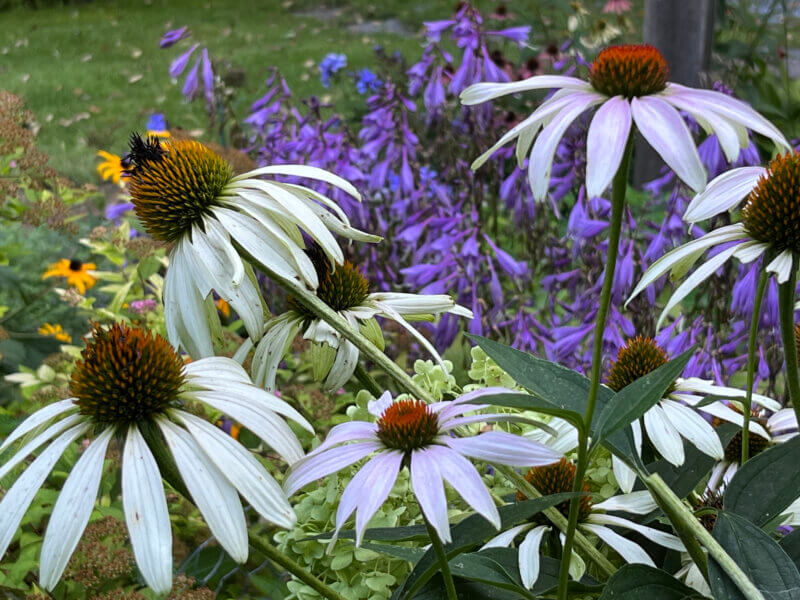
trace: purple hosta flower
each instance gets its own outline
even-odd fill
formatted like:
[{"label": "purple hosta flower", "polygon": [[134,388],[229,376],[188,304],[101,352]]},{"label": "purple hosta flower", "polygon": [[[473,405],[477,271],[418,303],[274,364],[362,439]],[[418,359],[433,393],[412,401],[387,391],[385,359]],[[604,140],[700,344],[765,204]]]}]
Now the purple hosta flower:
[{"label": "purple hosta flower", "polygon": [[[665,548],[684,552],[684,546],[676,536],[615,515],[607,514],[610,510],[642,515],[647,514],[659,508],[647,490],[616,496],[598,504],[592,504],[590,496],[582,498],[579,505],[578,527],[585,532],[596,536],[621,556],[628,563],[656,566],[646,550],[636,542],[628,539],[617,533],[612,527],[627,529]],[[538,579],[541,560],[540,556],[542,543],[546,535],[553,530],[548,521],[540,515],[536,515],[532,521],[512,527],[489,540],[481,549],[511,546],[518,537],[525,535],[518,547],[518,563],[521,580],[524,586],[531,589]],[[576,466],[563,457],[560,462],[530,469],[525,478],[544,495],[571,492],[575,478]],[[557,438],[539,436],[551,447],[573,449],[577,443],[577,437],[571,425],[559,420],[557,424],[561,435]],[[570,574],[575,581],[581,579],[585,571],[585,564],[573,550],[569,567]],[[569,503],[565,502],[556,507],[567,517]],[[584,491],[589,492],[588,486],[584,486]]]},{"label": "purple hosta flower", "polygon": [[105,212],[106,219],[117,222],[124,215],[129,212],[134,210],[134,205],[130,202],[126,202],[124,203],[120,203],[107,206]]},{"label": "purple hosta flower", "polygon": [[198,71],[202,61],[202,57],[198,57],[186,78],[182,90],[182,95],[188,100],[192,100],[195,96],[199,87]]},{"label": "purple hosta flower", "polygon": [[330,80],[332,75],[347,66],[347,59],[346,55],[337,53],[328,53],[319,64],[321,84],[326,88],[330,87]]},{"label": "purple hosta flower", "polygon": [[206,106],[209,111],[213,110],[215,102],[214,93],[214,74],[212,68],[212,64],[208,54],[207,48],[203,48],[202,53],[202,76]]},{"label": "purple hosta flower", "polygon": [[188,35],[188,26],[184,26],[177,29],[171,30],[166,32],[159,43],[159,47],[163,49],[169,47],[173,45],[183,38]]},{"label": "purple hosta flower", "polygon": [[289,496],[310,483],[340,470],[374,453],[373,457],[358,471],[341,496],[336,517],[336,535],[355,510],[356,545],[360,545],[370,519],[387,498],[402,467],[410,470],[412,489],[423,513],[444,543],[451,541],[444,486],[446,481],[459,493],[466,503],[496,527],[501,527],[498,511],[478,472],[468,459],[514,466],[542,466],[559,460],[560,454],[539,443],[506,432],[490,431],[471,437],[456,437],[455,430],[462,425],[510,420],[514,416],[495,414],[463,415],[486,406],[466,403],[483,395],[510,392],[502,388],[487,388],[466,394],[454,400],[427,404],[414,399],[393,401],[388,392],[369,404],[369,412],[377,418],[377,423],[349,422],[334,426],[324,442],[293,467],[283,484]]},{"label": "purple hosta flower", "polygon": [[179,77],[184,71],[192,55],[199,45],[196,43],[185,52],[175,59],[172,62],[169,69],[169,75],[173,78]]},{"label": "purple hosta flower", "polygon": [[[369,293],[369,282],[353,263],[347,262],[333,270],[333,266],[317,246],[307,250],[319,277],[316,295],[383,350],[385,345],[381,328],[375,317],[393,321],[405,329],[444,368],[444,363],[433,345],[405,319],[426,319],[448,313],[472,319],[472,312],[458,305],[449,295],[429,295],[381,292]],[[269,390],[274,389],[276,372],[289,343],[302,331],[304,338],[312,342],[312,350],[315,354],[313,375],[318,379],[325,379],[325,385],[330,390],[340,389],[351,378],[358,364],[359,352],[355,345],[342,337],[340,333],[295,302],[290,301],[290,310],[269,320],[265,327],[265,333],[254,353],[252,364],[254,381]]]},{"label": "purple hosta flower", "polygon": [[764,268],[767,273],[774,273],[779,284],[787,281],[796,265],[793,257],[800,249],[795,232],[800,226],[794,227],[798,214],[794,207],[795,198],[798,191],[796,182],[800,179],[800,154],[791,152],[774,159],[768,167],[743,167],[729,171],[713,180],[704,192],[694,197],[684,215],[684,220],[691,223],[710,218],[734,208],[745,196],[748,200],[742,211],[742,221],[716,229],[673,250],[651,265],[632,294],[631,299],[667,272],[675,270],[685,274],[706,250],[717,248],[721,250],[699,267],[676,289],[659,318],[659,325],[671,309],[676,306],[699,285],[711,276],[730,259],[737,258],[744,264],[750,263],[767,254],[771,260]]},{"label": "purple hosta flower", "polygon": [[[599,107],[592,119],[587,138],[587,192],[590,197],[600,196],[611,182],[622,159],[633,123],[648,142],[685,183],[698,192],[706,186],[706,175],[693,139],[678,110],[686,111],[716,134],[729,160],[736,160],[741,147],[748,146],[739,134],[750,128],[772,139],[776,144],[789,147],[783,135],[769,122],[747,105],[718,92],[694,89],[667,82],[667,65],[660,53],[651,46],[611,46],[600,52],[589,69],[589,81],[564,76],[544,75],[513,83],[478,83],[461,93],[462,102],[466,105],[480,104],[504,95],[532,90],[558,89],[556,93],[524,121],[508,131],[494,146],[474,161],[473,168],[477,169],[501,146],[517,138],[517,155],[530,154],[528,178],[536,200],[543,200],[547,194],[555,150],[569,125],[589,109]],[[619,73],[645,72],[649,75],[635,79]]]},{"label": "purple hosta flower", "polygon": [[373,92],[378,90],[382,84],[382,82],[379,77],[367,68],[363,68],[356,72],[357,79],[356,80],[356,87],[359,94],[365,94],[369,92]]},{"label": "purple hosta flower", "polygon": [[[671,464],[681,466],[685,459],[683,439],[695,446],[699,451],[717,460],[723,459],[725,455],[719,437],[711,424],[696,411],[700,411],[721,420],[741,424],[741,415],[719,400],[703,404],[704,395],[740,401],[746,397],[746,391],[716,385],[711,381],[691,377],[676,379],[672,387],[659,402],[646,412],[641,421],[631,423],[635,447],[640,455],[644,433],[659,454]],[[651,338],[638,337],[628,340],[610,367],[607,378],[607,386],[617,392],[639,378],[648,374],[669,360],[667,353]],[[635,480],[635,473],[616,457],[612,457],[613,470],[621,489],[627,493],[631,491]],[[752,395],[753,402],[770,410],[780,410],[780,404],[769,398],[756,393]],[[757,433],[756,427],[751,427],[752,432]]]},{"label": "purple hosta flower", "polygon": [[156,310],[158,305],[155,299],[141,299],[131,301],[129,307],[131,312],[141,315]]}]

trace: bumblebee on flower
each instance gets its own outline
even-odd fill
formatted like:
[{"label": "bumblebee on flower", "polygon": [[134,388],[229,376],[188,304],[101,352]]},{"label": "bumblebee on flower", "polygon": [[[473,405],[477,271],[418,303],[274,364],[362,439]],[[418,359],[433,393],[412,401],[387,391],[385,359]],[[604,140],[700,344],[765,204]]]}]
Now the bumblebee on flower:
[{"label": "bumblebee on flower", "polygon": [[[369,292],[369,283],[358,267],[347,261],[335,268],[319,246],[313,246],[305,252],[315,267],[319,283],[316,292],[317,296],[342,316],[383,351],[384,345],[383,334],[375,316],[393,320],[404,328],[442,365],[442,359],[431,343],[407,321],[411,318],[431,319],[435,315],[450,313],[472,319],[472,311],[457,305],[449,295],[422,295],[405,293]],[[266,325],[265,333],[257,347],[253,359],[253,377],[255,382],[269,390],[274,389],[277,368],[292,340],[302,331],[304,337],[312,342],[314,375],[318,379],[324,379],[327,389],[338,389],[348,381],[355,371],[359,358],[359,352],[355,345],[342,337],[340,333],[308,310],[297,300],[289,298],[290,310],[269,320]]]}]

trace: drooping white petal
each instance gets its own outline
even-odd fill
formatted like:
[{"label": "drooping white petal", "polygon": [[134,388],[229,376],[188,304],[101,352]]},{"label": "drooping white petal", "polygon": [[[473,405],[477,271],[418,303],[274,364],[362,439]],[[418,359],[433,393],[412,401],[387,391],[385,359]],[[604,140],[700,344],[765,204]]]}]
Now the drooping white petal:
[{"label": "drooping white petal", "polygon": [[528,171],[529,183],[533,192],[534,200],[541,201],[546,197],[549,185],[554,155],[557,147],[566,130],[578,116],[593,106],[602,102],[606,97],[595,92],[575,92],[573,100],[560,111],[540,134],[535,141],[530,155]]},{"label": "drooping white petal", "polygon": [[312,319],[303,335],[303,337],[308,340],[327,344],[333,348],[338,348],[340,341],[341,334],[324,320],[320,319]]},{"label": "drooping white petal", "polygon": [[682,440],[680,436],[659,405],[655,405],[644,414],[644,424],[648,437],[660,455],[673,465],[678,466],[682,465],[685,459]]},{"label": "drooping white petal", "polygon": [[456,306],[455,302],[451,296],[444,294],[427,295],[423,294],[400,293],[386,292],[377,292],[369,295],[369,300],[388,306],[395,310],[397,313],[405,315],[410,314],[414,315],[425,314],[438,314],[451,311]]},{"label": "drooping white petal", "polygon": [[487,548],[508,547],[512,544],[515,538],[535,526],[531,523],[523,523],[523,524],[512,527],[493,537],[480,548],[481,551]]},{"label": "drooping white petal", "polygon": [[0,502],[0,559],[4,556],[24,515],[36,494],[68,445],[81,435],[89,428],[89,424],[84,422],[63,433],[56,439],[26,468],[7,492]]},{"label": "drooping white petal", "polygon": [[403,460],[403,452],[396,450],[390,450],[378,454],[363,466],[353,478],[343,493],[337,512],[336,521],[336,532],[340,530],[354,509],[356,510],[356,547],[361,544],[365,530],[371,518],[387,498],[395,482]]},{"label": "drooping white petal", "polygon": [[686,87],[675,83],[667,83],[667,89],[661,94],[667,94],[671,96],[681,96],[694,105],[707,111],[713,111],[734,122],[738,123],[771,139],[777,144],[789,150],[793,149],[784,136],[774,125],[745,103],[722,93],[710,90],[703,90]]},{"label": "drooping white petal", "polygon": [[759,178],[766,173],[766,168],[749,166],[734,169],[725,172],[714,179],[709,183],[705,190],[698,194],[692,199],[683,216],[683,220],[689,223],[705,220],[735,207],[743,198],[747,196],[756,184]]},{"label": "drooping white petal", "polygon": [[33,452],[43,444],[55,437],[67,429],[81,422],[87,418],[83,415],[77,414],[71,414],[64,418],[55,422],[46,429],[31,439],[0,467],[0,479],[1,479],[24,460]]},{"label": "drooping white petal", "polygon": [[593,513],[588,518],[588,522],[601,525],[613,525],[635,531],[654,542],[664,547],[681,552],[686,552],[685,548],[679,538],[674,535],[649,527],[628,520],[623,518],[605,514]]},{"label": "drooping white petal", "polygon": [[247,401],[234,400],[235,397],[224,392],[215,392],[199,391],[191,394],[192,397],[228,415],[250,430],[274,449],[287,463],[292,464],[304,456],[302,446],[292,430],[284,420],[270,410],[260,409],[255,405],[248,405]]},{"label": "drooping white petal", "polygon": [[475,467],[466,459],[456,452],[445,447],[440,446],[429,448],[439,466],[442,477],[459,493],[466,503],[493,525],[499,529],[501,525],[500,515],[492,498]]},{"label": "drooping white petal", "polygon": [[619,167],[627,144],[631,126],[631,107],[629,101],[621,96],[616,96],[605,102],[596,112],[591,122],[587,136],[586,183],[586,191],[589,198],[600,196],[611,183]]},{"label": "drooping white petal", "polygon": [[429,449],[422,448],[412,451],[410,468],[412,489],[419,503],[421,510],[443,543],[449,543],[451,539],[444,486],[436,457]]},{"label": "drooping white petal", "polygon": [[[701,124],[708,134],[715,134],[728,162],[734,163],[738,158],[740,150],[739,124],[731,122],[726,118],[718,113],[687,101],[685,97],[678,95],[663,94],[659,96],[678,109],[689,113]],[[744,142],[740,147],[746,147],[749,141],[745,131]]]},{"label": "drooping white petal", "polygon": [[557,75],[539,75],[521,81],[510,83],[504,83],[484,82],[471,85],[461,92],[460,99],[463,105],[476,105],[501,96],[532,90],[543,89],[564,88],[587,91],[592,89],[590,84],[577,78]]},{"label": "drooping white petal", "polygon": [[549,531],[549,526],[539,525],[532,529],[525,537],[519,547],[519,553],[518,560],[521,580],[524,586],[529,589],[533,587],[538,578],[540,567],[540,550],[541,542],[545,533]]},{"label": "drooping white petal", "polygon": [[661,401],[661,406],[666,416],[680,435],[686,439],[701,452],[720,461],[724,456],[724,450],[717,433],[711,425],[692,409],[678,402],[670,400]]},{"label": "drooping white petal", "polygon": [[637,477],[635,472],[616,456],[612,455],[612,470],[616,480],[621,490],[625,493],[630,493],[635,483]]},{"label": "drooping white petal", "polygon": [[543,445],[519,436],[499,431],[489,431],[470,438],[444,438],[445,443],[456,451],[466,456],[490,463],[497,463],[512,466],[540,466],[554,463],[561,459],[562,455]]},{"label": "drooping white petal", "polygon": [[221,281],[228,279],[234,286],[240,285],[245,275],[244,266],[240,257],[231,243],[228,232],[215,219],[203,218],[203,230],[194,224],[192,228],[192,236],[191,243],[202,258],[202,264],[216,280]]},{"label": "drooping white petal", "polygon": [[178,241],[169,256],[170,261],[165,278],[163,294],[167,333],[170,341],[176,348],[183,347],[195,359],[214,355],[210,329],[204,305],[204,298],[201,294],[192,275],[193,264],[185,255],[184,246],[189,244],[185,238]]},{"label": "drooping white petal", "polygon": [[248,538],[246,521],[238,494],[234,488],[214,464],[206,458],[205,454],[190,435],[183,429],[164,418],[158,420],[158,424],[172,453],[181,476],[193,500],[214,536],[233,559],[240,563],[246,562],[248,555]]},{"label": "drooping white petal", "polygon": [[[724,386],[720,386],[715,384],[711,381],[695,377],[688,378],[679,378],[676,382],[676,390],[685,390],[719,397],[740,399],[745,398],[747,394],[745,390]],[[752,393],[752,401],[772,411],[776,411],[781,408],[781,404],[774,400],[762,394]]]},{"label": "drooping white petal", "polygon": [[380,303],[375,303],[382,311],[384,316],[395,321],[410,333],[429,353],[439,365],[445,368],[443,360],[429,340],[416,329],[401,315],[390,306]]},{"label": "drooping white petal", "polygon": [[748,237],[741,223],[737,223],[719,228],[703,236],[672,250],[653,263],[646,271],[626,302],[625,306],[647,287],[666,273],[680,266],[682,270],[688,270],[701,255],[704,251],[713,246]]},{"label": "drooping white petal", "polygon": [[291,528],[297,519],[280,487],[266,470],[261,463],[256,460],[249,451],[227,434],[200,418],[183,411],[173,411],[174,417],[182,422],[208,457],[239,492],[262,517],[280,527]]},{"label": "drooping white petal", "polygon": [[793,267],[793,256],[791,250],[784,250],[773,260],[766,266],[766,271],[770,273],[775,273],[777,282],[781,284],[785,283],[790,277]]},{"label": "drooping white petal", "polygon": [[275,380],[278,367],[284,355],[287,346],[299,332],[302,324],[302,318],[293,312],[282,315],[268,324],[269,328],[258,343],[252,359],[253,381],[256,385],[264,387],[268,391],[275,390]]},{"label": "drooping white petal", "polygon": [[172,587],[172,543],[170,522],[164,490],[159,469],[153,456],[137,426],[133,425],[129,429],[123,450],[122,463],[122,491],[125,520],[137,565],[149,587],[159,594],[166,594]]},{"label": "drooping white petal", "polygon": [[789,430],[797,429],[798,426],[796,414],[792,408],[787,408],[779,410],[769,417],[767,424],[769,429],[773,434]]},{"label": "drooping white petal", "polygon": [[294,465],[284,481],[283,486],[289,497],[308,484],[340,470],[360,460],[375,451],[384,449],[383,443],[376,441],[367,441],[329,449],[318,454],[308,456],[302,461]]},{"label": "drooping white petal", "polygon": [[56,501],[45,533],[41,551],[40,568],[40,585],[49,592],[54,589],[77,545],[93,510],[102,474],[103,464],[108,444],[113,434],[113,428],[107,428],[88,447],[75,464]]},{"label": "drooping white petal", "polygon": [[647,553],[636,543],[623,537],[607,527],[589,523],[581,524],[581,527],[593,533],[617,552],[627,563],[634,564],[644,564],[655,567],[655,565]]},{"label": "drooping white petal", "polygon": [[357,189],[348,181],[326,170],[317,167],[302,165],[280,164],[282,165],[272,165],[258,168],[233,178],[233,181],[241,181],[262,175],[277,175],[294,176],[323,181],[344,191],[360,202],[361,196]]},{"label": "drooping white petal", "polygon": [[745,265],[759,259],[769,247],[769,243],[750,241],[738,245],[733,256]]},{"label": "drooping white petal", "polygon": [[736,245],[724,250],[711,258],[706,262],[695,270],[674,292],[665,306],[656,324],[658,330],[671,310],[676,306],[702,283],[716,272],[736,251]]},{"label": "drooping white petal", "polygon": [[[743,418],[742,414],[733,410],[729,407],[720,402],[715,402],[702,406],[698,406],[697,409],[718,418],[735,424],[742,428],[743,425]],[[749,428],[750,432],[758,435],[768,440],[771,439],[769,433],[757,422],[751,419],[749,422]]]},{"label": "drooping white petal", "polygon": [[692,136],[683,119],[675,108],[659,96],[641,96],[633,99],[631,104],[633,119],[639,131],[665,162],[687,185],[698,193],[706,186],[706,173],[699,156]]},{"label": "drooping white petal", "polygon": [[349,340],[343,339],[340,344],[338,349],[332,366],[325,381],[325,387],[329,390],[337,390],[344,386],[354,373],[358,363],[359,351],[357,347]]},{"label": "drooping white petal", "polygon": [[223,380],[250,384],[250,379],[247,373],[240,363],[228,357],[214,356],[193,361],[184,365],[184,371],[190,376],[189,381],[195,375],[199,377],[212,378],[217,381]]},{"label": "drooping white petal", "polygon": [[641,515],[645,515],[657,509],[659,507],[648,490],[643,490],[624,494],[611,497],[604,501],[594,505],[595,509],[607,511],[619,511]]},{"label": "drooping white petal", "polygon": [[58,416],[77,407],[72,397],[49,404],[38,410],[29,416],[13,430],[0,446],[0,453],[17,440],[37,428],[47,423]]}]

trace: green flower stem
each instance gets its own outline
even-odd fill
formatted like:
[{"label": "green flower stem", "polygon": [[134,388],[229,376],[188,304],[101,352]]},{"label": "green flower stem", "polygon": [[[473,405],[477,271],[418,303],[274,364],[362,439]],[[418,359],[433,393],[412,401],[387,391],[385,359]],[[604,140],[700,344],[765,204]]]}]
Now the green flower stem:
[{"label": "green flower stem", "polygon": [[[575,546],[588,558],[608,577],[618,570],[581,532],[576,530],[574,534]],[[497,465],[493,465],[496,471],[502,474],[507,478],[527,497],[531,499],[542,497],[542,493],[538,490],[520,474],[511,467]],[[567,520],[556,507],[549,507],[542,512],[561,532],[566,532],[568,524]]]},{"label": "green flower stem", "polygon": [[794,332],[795,328],[794,313],[795,295],[797,279],[796,265],[793,264],[788,282],[779,285],[779,310],[781,331],[786,365],[786,378],[787,386],[794,411],[800,422],[800,375],[798,371],[798,365],[797,350]]},{"label": "green flower stem", "polygon": [[299,282],[293,279],[286,278],[274,272],[267,266],[257,261],[253,261],[272,279],[280,285],[298,301],[319,318],[325,321],[356,346],[363,355],[377,365],[384,371],[402,388],[417,399],[430,403],[433,399],[430,394],[418,385],[413,380],[402,368],[389,358],[345,319],[321,300],[311,291],[307,289]]},{"label": "green flower stem", "polygon": [[366,390],[370,392],[376,399],[382,395],[383,391],[375,380],[359,361],[356,367],[354,374],[356,378]]},{"label": "green flower stem", "polygon": [[437,557],[440,567],[441,574],[445,585],[447,597],[448,600],[458,600],[452,575],[450,569],[448,560],[442,543],[436,531],[423,513],[423,517],[431,543]]},{"label": "green flower stem", "polygon": [[299,580],[311,587],[327,600],[346,600],[343,596],[321,581],[298,563],[261,538],[260,536],[250,532],[249,535],[249,542],[251,546],[263,554],[271,561],[284,569],[293,575]]},{"label": "green flower stem", "polygon": [[[620,165],[613,179],[611,203],[612,207],[606,264],[604,269],[602,289],[594,332],[593,353],[589,392],[583,427],[579,430],[578,453],[573,491],[580,492],[588,464],[588,448],[589,436],[599,390],[603,355],[603,341],[619,249],[619,243],[624,210],[630,159],[632,151],[632,135],[629,135]],[[566,600],[568,591],[569,573],[569,563],[578,520],[580,499],[576,497],[570,501],[568,522],[560,568],[557,600]]]},{"label": "green flower stem", "polygon": [[701,544],[705,547],[709,555],[722,569],[739,589],[746,600],[764,600],[764,597],[746,575],[706,529],[694,516],[690,509],[680,500],[658,474],[645,475],[640,473],[643,481],[662,507],[669,518],[678,531],[688,531]]},{"label": "green flower stem", "polygon": [[744,464],[749,459],[749,426],[751,414],[753,386],[755,370],[755,358],[757,342],[758,325],[761,313],[761,308],[765,289],[768,278],[767,272],[762,270],[757,288],[753,306],[753,311],[749,333],[748,348],[747,379],[746,396],[743,413],[742,439],[741,446],[741,463]]}]

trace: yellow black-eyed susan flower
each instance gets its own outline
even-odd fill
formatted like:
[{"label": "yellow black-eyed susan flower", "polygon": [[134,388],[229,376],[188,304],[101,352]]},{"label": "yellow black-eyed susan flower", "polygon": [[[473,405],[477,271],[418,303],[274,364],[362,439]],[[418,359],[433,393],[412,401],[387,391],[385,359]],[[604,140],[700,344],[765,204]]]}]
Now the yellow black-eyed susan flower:
[{"label": "yellow black-eyed susan flower", "polygon": [[39,334],[56,338],[58,340],[65,343],[71,343],[72,339],[70,335],[65,331],[60,324],[56,324],[44,323],[38,330]]},{"label": "yellow black-eyed susan flower", "polygon": [[42,276],[42,279],[53,277],[65,277],[69,286],[76,288],[79,293],[84,294],[86,290],[92,288],[98,280],[90,273],[97,268],[95,263],[84,263],[76,259],[62,259],[57,262],[50,265]]}]

